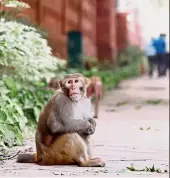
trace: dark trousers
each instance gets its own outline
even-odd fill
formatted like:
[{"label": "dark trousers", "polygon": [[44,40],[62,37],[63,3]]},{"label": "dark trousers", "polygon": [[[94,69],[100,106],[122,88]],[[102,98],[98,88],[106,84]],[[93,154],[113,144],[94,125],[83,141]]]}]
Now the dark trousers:
[{"label": "dark trousers", "polygon": [[149,73],[148,72],[149,76],[150,76],[154,75],[153,74],[154,67],[156,63],[156,55],[154,56],[146,56],[148,57],[148,61]]},{"label": "dark trousers", "polygon": [[165,54],[158,54],[156,55],[158,68],[158,76],[165,76],[166,74],[166,73],[168,66],[168,59],[169,61],[167,53],[163,53]]},{"label": "dark trousers", "polygon": [[170,68],[169,61],[170,61],[169,56],[170,53],[168,51],[167,56],[167,69],[169,69]]}]

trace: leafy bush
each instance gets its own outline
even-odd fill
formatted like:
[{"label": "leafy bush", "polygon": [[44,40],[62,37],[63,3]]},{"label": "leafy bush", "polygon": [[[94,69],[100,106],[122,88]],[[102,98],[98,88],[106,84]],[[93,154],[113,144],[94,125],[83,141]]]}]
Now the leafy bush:
[{"label": "leafy bush", "polygon": [[138,60],[144,56],[144,52],[139,48],[141,47],[129,45],[125,50],[119,53],[118,58],[118,65],[121,66],[125,66],[130,64]]},{"label": "leafy bush", "polygon": [[55,70],[57,69],[58,65],[65,63],[63,62],[65,61],[58,60],[51,55],[51,49],[47,44],[47,40],[43,39],[39,33],[37,33],[36,29],[13,21],[7,22],[1,19],[0,24],[1,28],[0,29],[0,68],[3,73],[11,73],[11,69],[15,69],[12,72],[23,79],[30,80],[38,80],[42,78],[48,78],[52,77]]},{"label": "leafy bush", "polygon": [[0,137],[0,147],[10,146],[8,147],[10,147],[14,145],[22,145],[23,135],[29,135],[34,132],[36,123],[38,119],[39,113],[42,108],[47,100],[49,99],[52,94],[53,93],[49,90],[45,89],[46,83],[44,82],[30,83],[26,85],[25,83],[18,83],[18,81],[15,81],[12,77],[4,76],[0,81]]}]

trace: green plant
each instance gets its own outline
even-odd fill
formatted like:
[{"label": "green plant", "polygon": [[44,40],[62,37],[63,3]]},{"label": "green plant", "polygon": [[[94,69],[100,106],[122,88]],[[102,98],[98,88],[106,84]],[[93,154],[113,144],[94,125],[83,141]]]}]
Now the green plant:
[{"label": "green plant", "polygon": [[132,165],[129,167],[125,167],[129,170],[132,171],[136,171],[143,172],[141,171],[150,172],[163,173],[169,172],[166,170],[162,170],[159,168],[155,168],[154,164],[152,167],[146,167],[143,169],[137,169]]},{"label": "green plant", "polygon": [[150,105],[157,105],[162,103],[163,102],[162,99],[150,99],[146,100],[146,103]]},{"label": "green plant", "polygon": [[0,148],[6,146],[10,147],[14,145],[21,145],[23,140],[23,136],[32,134],[35,129],[35,126],[38,119],[39,113],[43,106],[47,101],[52,94],[52,91],[48,90],[45,88],[46,84],[45,81],[33,83],[19,83],[19,80],[15,80],[14,78],[6,76],[3,76],[0,81],[0,139]]},{"label": "green plant", "polygon": [[126,48],[126,49],[118,54],[118,65],[121,66],[125,66],[130,64],[135,61],[142,59],[143,55],[144,57],[144,52],[139,48],[141,47],[130,45]]},{"label": "green plant", "polygon": [[1,19],[0,24],[1,28],[0,29],[0,72],[3,74],[9,74],[11,73],[18,76],[23,79],[35,81],[33,80],[39,80],[43,78],[48,78],[52,77],[54,73],[57,69],[59,65],[65,64],[65,62],[55,58],[51,54],[51,48],[47,44],[47,40],[43,39],[36,29],[13,21],[7,22],[3,19]]}]

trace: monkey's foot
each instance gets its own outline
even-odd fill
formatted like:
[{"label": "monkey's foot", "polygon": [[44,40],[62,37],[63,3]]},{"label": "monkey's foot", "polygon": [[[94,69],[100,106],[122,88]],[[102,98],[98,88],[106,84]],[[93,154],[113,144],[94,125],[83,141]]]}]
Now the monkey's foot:
[{"label": "monkey's foot", "polygon": [[94,159],[89,159],[97,164],[96,165],[95,167],[105,167],[106,163],[103,161],[101,160],[103,159],[97,158],[92,158]]},{"label": "monkey's foot", "polygon": [[86,162],[82,162],[84,161],[80,162],[79,166],[82,167],[104,167],[106,165],[105,162],[104,162],[99,158],[93,158],[95,159],[90,159]]}]

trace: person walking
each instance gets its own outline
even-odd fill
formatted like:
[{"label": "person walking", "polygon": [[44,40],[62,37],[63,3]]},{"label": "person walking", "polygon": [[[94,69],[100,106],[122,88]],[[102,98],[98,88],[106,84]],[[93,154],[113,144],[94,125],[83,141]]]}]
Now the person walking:
[{"label": "person walking", "polygon": [[155,67],[156,61],[156,51],[153,45],[154,39],[155,38],[151,38],[151,39],[147,45],[146,46],[145,50],[145,54],[148,60],[149,73],[148,71],[149,78],[150,77],[154,76],[153,75],[154,65]]},{"label": "person walking", "polygon": [[158,69],[158,75],[159,77],[164,76],[166,75],[167,67],[167,58],[166,43],[166,34],[160,34],[158,38],[159,39],[154,40],[153,45],[154,46],[156,50],[156,54]]}]

